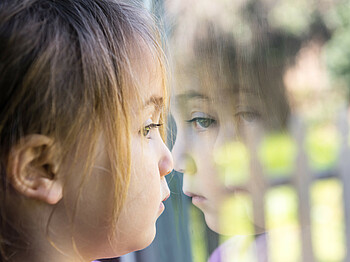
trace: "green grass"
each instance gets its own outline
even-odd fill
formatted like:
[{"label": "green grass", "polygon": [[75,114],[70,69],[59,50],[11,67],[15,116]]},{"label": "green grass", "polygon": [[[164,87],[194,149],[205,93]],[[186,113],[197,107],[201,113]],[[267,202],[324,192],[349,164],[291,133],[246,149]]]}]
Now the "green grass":
[{"label": "green grass", "polygon": [[259,149],[259,158],[262,165],[266,174],[268,174],[270,178],[276,177],[285,176],[289,174],[293,171],[297,150],[294,142],[291,136],[285,133],[272,133],[267,136],[262,142]]},{"label": "green grass", "polygon": [[[342,186],[340,181],[334,178],[317,181],[313,183],[310,189],[311,219],[311,230],[314,253],[317,261],[324,262],[339,262],[343,260],[346,252],[344,230],[344,219],[342,197]],[[270,239],[269,250],[272,262],[289,262],[300,261],[301,253],[301,234],[298,219],[298,201],[295,189],[288,185],[269,189],[265,197],[266,224]],[[258,154],[265,172],[269,179],[292,175],[294,170],[296,156],[298,152],[295,141],[288,133],[274,133],[264,138],[259,148]],[[316,172],[335,168],[339,156],[340,138],[334,126],[330,125],[316,125],[307,129],[305,135],[304,148],[311,171]],[[216,153],[215,160],[224,176],[220,176],[225,184],[246,183],[249,161],[249,155],[244,145],[235,142],[229,144],[220,151]],[[201,262],[206,261],[207,257],[204,225],[200,225],[203,221],[198,214],[199,210],[195,209],[191,216],[193,252],[194,262]],[[243,220],[236,219],[235,224],[236,228],[250,228]],[[241,207],[237,205],[236,212],[240,211]],[[250,201],[246,201],[245,205],[251,205]],[[230,211],[223,212],[230,214],[236,210]],[[231,218],[228,214],[225,219]],[[226,209],[231,208],[225,204]]]},{"label": "green grass", "polygon": [[337,161],[340,143],[340,139],[338,134],[333,126],[316,126],[309,129],[306,135],[305,142],[305,146],[306,150],[309,160],[310,167],[314,170],[323,170],[331,168]]},{"label": "green grass", "polygon": [[266,196],[266,220],[267,230],[269,233],[270,240],[269,245],[269,252],[272,262],[290,262],[299,261],[300,253],[300,245],[298,223],[298,213],[297,196],[295,190],[290,186],[281,186],[269,190]]},{"label": "green grass", "polygon": [[[265,173],[269,175],[270,178],[285,176],[292,173],[294,169],[296,157],[299,151],[293,138],[288,133],[272,133],[265,137],[259,148],[259,157],[264,169]],[[309,128],[306,133],[303,150],[305,150],[310,168],[315,171],[320,171],[332,168],[337,162],[340,143],[339,135],[336,131],[334,126],[326,125],[317,125]]]},{"label": "green grass", "polygon": [[192,254],[193,262],[203,262],[207,260],[208,256],[207,248],[206,231],[205,222],[202,215],[200,210],[193,206],[190,206],[190,213],[189,211],[190,216],[189,227],[192,246]]},{"label": "green grass", "polygon": [[311,199],[312,207],[311,214],[313,223],[312,228],[314,248],[317,259],[321,262],[334,262],[343,261],[346,250],[344,237],[344,217],[342,205],[342,185],[337,179],[329,179],[314,183],[311,189]]}]

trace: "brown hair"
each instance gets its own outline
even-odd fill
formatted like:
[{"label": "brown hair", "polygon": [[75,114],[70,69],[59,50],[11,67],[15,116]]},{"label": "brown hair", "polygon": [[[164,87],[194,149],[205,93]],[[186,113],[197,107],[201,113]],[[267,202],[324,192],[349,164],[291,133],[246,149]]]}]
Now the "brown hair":
[{"label": "brown hair", "polygon": [[[165,66],[164,57],[158,42],[158,32],[151,19],[141,7],[114,0],[50,0],[2,0],[0,4],[0,170],[0,245],[2,257],[6,257],[11,249],[14,232],[9,219],[5,203],[11,189],[6,177],[7,158],[11,147],[18,143],[22,137],[31,134],[41,134],[49,136],[58,144],[60,161],[63,161],[68,152],[76,152],[81,141],[89,141],[90,159],[102,128],[108,142],[108,152],[112,164],[111,168],[115,178],[115,218],[117,218],[126,196],[130,174],[130,152],[129,145],[130,93],[135,98],[135,102],[141,101],[131,62],[136,46],[140,43],[158,59],[163,73],[163,83],[165,89]],[[91,161],[86,161],[86,171],[92,170]]]},{"label": "brown hair", "polygon": [[290,63],[292,55],[286,53],[288,40],[277,32],[273,32],[265,20],[258,16],[263,11],[258,9],[256,14],[248,14],[247,10],[240,10],[242,3],[222,1],[214,4],[210,1],[204,1],[199,4],[193,2],[190,10],[186,2],[180,14],[181,19],[178,23],[174,23],[174,33],[170,42],[172,46],[172,51],[175,67],[176,84],[180,86],[187,85],[188,78],[196,77],[197,83],[203,91],[212,90],[224,97],[228,92],[238,96],[245,92],[252,93],[262,101],[262,115],[266,116],[264,123],[269,128],[282,128],[286,126],[289,115],[289,107],[283,83],[283,72]]}]

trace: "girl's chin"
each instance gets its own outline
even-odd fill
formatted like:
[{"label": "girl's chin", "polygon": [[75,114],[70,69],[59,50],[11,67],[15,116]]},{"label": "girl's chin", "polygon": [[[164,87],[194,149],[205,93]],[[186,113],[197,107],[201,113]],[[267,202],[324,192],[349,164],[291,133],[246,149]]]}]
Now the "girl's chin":
[{"label": "girl's chin", "polygon": [[205,220],[208,227],[213,231],[217,233],[221,234],[220,229],[218,216],[202,210],[204,214]]},{"label": "girl's chin", "polygon": [[[135,235],[129,240],[131,241],[125,241],[121,243],[114,242],[113,246],[115,248],[111,248],[111,252],[106,253],[105,254],[106,250],[105,248],[102,252],[102,256],[101,253],[99,259],[105,259],[119,257],[135,251],[141,250],[149,246],[153,241],[155,237],[156,233],[156,228],[155,224],[154,224],[148,227],[148,228],[143,230],[138,233],[138,235],[133,234]],[[121,245],[123,246],[121,249]]]},{"label": "girl's chin", "polygon": [[221,235],[225,236],[246,235],[250,235],[254,233],[253,230],[253,226],[252,224],[252,228],[245,228],[237,227],[236,224],[228,223],[223,222],[226,221],[232,221],[232,217],[231,220],[229,217],[223,218],[220,219],[220,216],[216,214],[211,214],[208,212],[203,212],[204,214],[206,223],[209,228],[213,231]]},{"label": "girl's chin", "polygon": [[[135,251],[141,250],[149,246],[153,241],[156,235],[156,225],[154,224],[152,225],[150,225],[148,230],[144,230],[142,233],[141,231],[138,239],[140,240],[134,243],[136,244],[132,246],[131,250],[128,250],[127,254],[128,253]],[[136,236],[135,239],[136,240]]]}]

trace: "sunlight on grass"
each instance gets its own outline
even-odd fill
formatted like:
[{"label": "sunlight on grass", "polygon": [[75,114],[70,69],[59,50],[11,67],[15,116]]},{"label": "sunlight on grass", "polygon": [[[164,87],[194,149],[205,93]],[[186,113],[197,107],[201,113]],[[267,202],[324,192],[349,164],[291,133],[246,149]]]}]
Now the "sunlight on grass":
[{"label": "sunlight on grass", "polygon": [[[310,188],[311,218],[311,232],[315,259],[320,262],[342,262],[346,253],[344,230],[345,230],[342,197],[342,182],[334,178],[314,182]],[[291,184],[268,189],[265,198],[265,205],[266,224],[269,241],[269,254],[272,262],[292,262],[301,260],[301,235],[298,216],[299,211],[297,193]],[[293,175],[297,150],[295,143],[290,135],[286,133],[275,133],[265,137],[259,148],[259,157],[265,172],[270,179]],[[339,156],[340,138],[335,127],[331,125],[317,125],[309,128],[306,134],[304,144],[310,167],[315,172],[327,170],[335,167]],[[221,168],[219,173],[224,173],[223,180],[226,184],[242,184],[246,182],[249,163],[249,155],[244,145],[237,142],[232,142],[215,153],[215,163]],[[229,234],[248,234],[252,232],[252,211],[250,195],[239,198],[235,197],[222,204],[221,221]],[[202,262],[207,260],[205,226],[200,223],[205,223],[196,209],[191,214],[193,252],[194,262]],[[227,237],[221,237],[220,243],[231,238]]]},{"label": "sunlight on grass", "polygon": [[313,170],[322,170],[330,168],[336,163],[338,156],[340,139],[338,134],[333,126],[316,126],[309,129],[306,136],[305,141],[306,150],[308,155],[310,165]]},{"label": "sunlight on grass", "polygon": [[276,262],[290,262],[299,261],[300,253],[300,242],[299,237],[297,197],[294,189],[290,186],[281,186],[269,190],[266,196],[266,217],[267,231],[269,235],[269,249],[271,261]]},{"label": "sunlight on grass", "polygon": [[238,141],[231,141],[223,146],[216,150],[214,154],[214,161],[218,168],[220,180],[227,186],[238,185],[242,185],[246,184],[249,178],[249,165],[250,159],[248,150],[244,144]]},{"label": "sunlight on grass", "polygon": [[189,225],[191,241],[192,245],[192,254],[193,262],[203,262],[207,260],[207,250],[205,224],[203,217],[202,219],[202,214],[200,210],[193,206],[191,206],[190,209],[190,225]]},{"label": "sunlight on grass", "polygon": [[291,173],[293,169],[295,161],[296,151],[296,147],[291,136],[286,133],[274,133],[270,134],[263,140],[259,149],[259,157],[262,164],[264,168],[266,173],[271,177],[276,177],[285,176]]},{"label": "sunlight on grass", "polygon": [[[259,157],[266,173],[271,177],[277,177],[286,176],[294,171],[295,159],[297,150],[292,137],[286,133],[276,133],[268,135],[262,142],[259,151]],[[338,157],[340,138],[334,126],[324,125],[319,126],[314,126],[309,129],[306,135],[304,145],[305,143],[305,149],[309,159],[309,164],[312,169],[317,171],[329,169],[336,163]]]},{"label": "sunlight on grass", "polygon": [[[336,179],[328,179],[315,182],[310,189],[311,213],[311,230],[314,252],[317,261],[324,262],[338,262],[343,261],[346,252],[344,230],[344,216],[342,206],[342,184]],[[298,219],[298,201],[296,193],[292,186],[280,186],[275,188],[269,189],[266,195],[266,222],[269,241],[269,254],[272,262],[291,262],[300,261],[301,253],[301,234]],[[193,248],[193,254],[194,262],[201,262],[206,261],[207,257],[206,248],[206,237],[204,221],[201,216],[200,211],[195,208],[191,208],[191,233]],[[241,199],[239,207],[235,207],[236,201],[227,201],[225,208],[227,214],[223,214],[223,219],[234,219],[230,222],[235,226],[235,232],[246,228],[247,235],[252,227],[248,218],[239,220],[239,215],[235,214],[234,210],[242,212],[250,203]],[[219,238],[221,243],[230,239],[228,236]],[[236,219],[232,216],[237,215]]]},{"label": "sunlight on grass", "polygon": [[[326,262],[338,262],[343,261],[345,254],[344,228],[342,204],[342,192],[341,183],[335,179],[328,179],[315,182],[310,190],[311,198],[311,230],[313,242],[314,253],[317,261]],[[300,253],[300,232],[298,224],[298,205],[296,193],[291,186],[282,186],[269,190],[266,199],[267,224],[270,240],[269,246],[271,259],[275,262],[286,262],[299,261]]]},{"label": "sunlight on grass", "polygon": [[312,220],[313,224],[312,228],[313,236],[314,250],[318,261],[325,262],[334,262],[343,261],[346,250],[344,237],[344,227],[343,218],[344,216],[342,206],[342,187],[340,182],[334,178],[322,181],[318,181],[314,183],[311,189],[312,213]]},{"label": "sunlight on grass", "polygon": [[225,232],[225,234],[230,235],[251,235],[254,233],[253,218],[252,201],[249,195],[245,194],[236,194],[230,197],[225,200],[221,207],[220,212],[220,222],[221,232]]}]

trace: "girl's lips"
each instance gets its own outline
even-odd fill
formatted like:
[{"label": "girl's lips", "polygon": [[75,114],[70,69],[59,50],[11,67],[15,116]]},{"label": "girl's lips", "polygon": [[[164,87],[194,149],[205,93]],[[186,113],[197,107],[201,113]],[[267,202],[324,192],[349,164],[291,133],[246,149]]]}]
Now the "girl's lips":
[{"label": "girl's lips", "polygon": [[159,214],[159,215],[164,211],[165,207],[163,203],[164,202],[161,202],[159,208],[158,212]]},{"label": "girl's lips", "polygon": [[192,202],[195,206],[196,205],[200,204],[206,201],[206,198],[202,196],[201,196],[196,195],[192,197]]},{"label": "girl's lips", "polygon": [[170,192],[162,201],[163,202],[167,200],[170,196]]},{"label": "girl's lips", "polygon": [[207,200],[204,196],[193,194],[195,193],[188,192],[184,192],[184,194],[192,198],[192,202],[194,205],[203,203],[203,202]]},{"label": "girl's lips", "polygon": [[170,196],[170,193],[165,197],[164,198],[160,203],[159,208],[159,212],[160,214],[164,211],[165,207],[164,203],[163,202],[167,200]]}]

